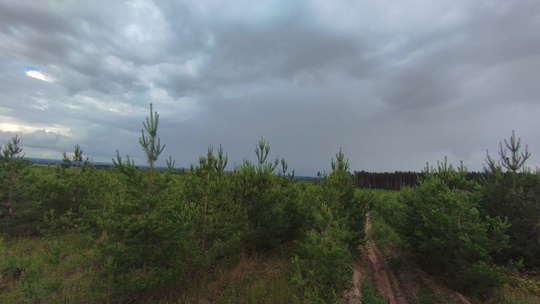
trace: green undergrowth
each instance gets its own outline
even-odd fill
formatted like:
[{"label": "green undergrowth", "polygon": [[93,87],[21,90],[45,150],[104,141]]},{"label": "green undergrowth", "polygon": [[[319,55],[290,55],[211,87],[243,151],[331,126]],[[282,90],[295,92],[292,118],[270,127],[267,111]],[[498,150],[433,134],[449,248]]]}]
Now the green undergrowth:
[{"label": "green undergrowth", "polygon": [[420,288],[417,294],[417,298],[414,304],[439,304],[456,303],[449,299],[449,296],[444,292],[437,290],[433,287],[428,285],[424,285],[420,287]]},{"label": "green undergrowth", "polygon": [[391,251],[397,251],[401,249],[404,244],[404,242],[391,226],[387,224],[377,211],[371,211],[370,216],[372,223],[372,231],[373,237],[380,251],[387,253]]},{"label": "green undergrowth", "polygon": [[[112,297],[103,274],[103,264],[84,235],[72,234],[45,238],[36,237],[32,238],[25,237],[3,240],[0,244],[0,268],[2,276],[0,280],[0,303],[118,303],[116,299]],[[306,303],[300,299],[298,288],[291,281],[292,271],[291,252],[271,252],[264,255],[243,255],[235,266],[218,266],[204,277],[185,285],[179,286],[172,285],[165,288],[150,290],[131,299],[139,303]]]},{"label": "green undergrowth", "polygon": [[249,257],[244,256],[236,266],[231,269],[225,269],[218,274],[215,281],[209,283],[204,289],[211,291],[209,294],[214,293],[215,297],[211,302],[218,303],[301,303],[296,296],[296,288],[290,283],[291,273],[291,266],[290,259],[283,256]]},{"label": "green undergrowth", "polygon": [[[379,250],[394,273],[403,273],[405,277],[418,283],[409,292],[414,298],[412,302],[420,304],[427,303],[458,303],[459,301],[448,287],[443,286],[439,283],[435,283],[430,276],[425,275],[411,259],[410,246],[394,227],[400,227],[405,220],[405,205],[397,199],[401,191],[381,190],[363,190],[356,190],[364,193],[370,191],[373,198],[370,207],[370,216],[372,227],[372,236]],[[485,299],[479,300],[471,298],[472,303],[482,303],[525,304],[540,303],[540,275],[536,272],[519,273],[519,262],[514,268],[510,267],[504,269],[503,273],[506,283],[498,291],[491,294]],[[436,281],[442,278],[435,277]]]},{"label": "green undergrowth", "polygon": [[500,304],[533,304],[540,303],[540,273],[536,272],[522,273],[514,272],[508,276],[508,280],[510,283],[505,286],[505,288],[485,302],[489,304]]},{"label": "green undergrowth", "polygon": [[387,303],[385,299],[379,294],[375,286],[373,286],[370,282],[366,281],[364,281],[362,285],[362,303],[379,304],[385,304]]},{"label": "green undergrowth", "polygon": [[16,238],[2,241],[0,248],[0,268],[2,276],[0,280],[0,303],[94,303],[103,301],[104,289],[100,288],[99,278],[98,274],[100,266],[95,254],[84,235],[73,235],[45,238]]},{"label": "green undergrowth", "polygon": [[274,252],[269,254],[261,255],[254,254],[242,256],[235,266],[218,266],[214,271],[203,278],[186,286],[171,288],[165,293],[153,294],[147,294],[144,298],[143,303],[302,303],[297,296],[298,290],[290,283],[291,277],[291,265],[289,253]]},{"label": "green undergrowth", "polygon": [[375,242],[379,250],[395,272],[401,263],[400,260],[404,249],[405,243],[393,227],[388,223],[386,219],[393,218],[396,220],[403,215],[401,211],[403,208],[397,200],[398,191],[373,189],[372,190],[361,189],[357,191],[366,195],[371,195],[372,199],[369,214],[371,221],[371,226],[372,238]]}]

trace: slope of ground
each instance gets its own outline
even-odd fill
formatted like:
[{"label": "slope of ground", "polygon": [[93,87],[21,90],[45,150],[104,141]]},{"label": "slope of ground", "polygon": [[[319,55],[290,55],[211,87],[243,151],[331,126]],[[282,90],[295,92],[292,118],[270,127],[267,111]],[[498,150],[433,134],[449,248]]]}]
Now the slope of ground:
[{"label": "slope of ground", "polygon": [[351,289],[346,293],[345,298],[346,303],[356,304],[361,302],[362,297],[361,292],[363,280],[369,280],[375,285],[378,291],[389,304],[407,304],[409,303],[403,295],[404,294],[401,290],[399,281],[390,269],[378,250],[371,231],[372,227],[369,215],[366,222],[366,235],[368,240],[362,263],[355,263],[354,268]]},{"label": "slope of ground", "polygon": [[391,270],[386,260],[382,256],[378,249],[375,241],[372,236],[372,230],[371,218],[368,216],[366,223],[366,234],[368,241],[364,261],[365,259],[364,265],[366,266],[368,273],[380,294],[386,299],[388,304],[409,304],[402,289],[399,281]]},{"label": "slope of ground", "polygon": [[413,264],[408,261],[396,275],[389,264],[388,258],[381,253],[378,248],[372,232],[372,221],[369,215],[366,222],[366,229],[367,243],[363,254],[363,258],[359,264],[355,262],[351,288],[345,295],[345,302],[353,304],[362,303],[362,284],[366,279],[375,286],[381,296],[385,299],[386,303],[393,304],[426,303],[444,303],[471,304],[468,300],[460,294],[446,289],[435,283],[436,282]]}]

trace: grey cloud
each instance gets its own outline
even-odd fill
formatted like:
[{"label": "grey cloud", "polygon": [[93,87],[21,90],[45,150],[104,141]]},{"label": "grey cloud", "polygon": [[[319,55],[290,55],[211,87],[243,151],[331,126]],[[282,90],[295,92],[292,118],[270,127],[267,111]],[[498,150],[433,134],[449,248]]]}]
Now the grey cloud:
[{"label": "grey cloud", "polygon": [[[196,75],[187,75],[178,71],[170,71],[165,79],[158,83],[171,90],[175,96],[212,91],[222,87],[258,85],[277,79],[292,79],[301,75],[323,75],[341,70],[367,70],[357,67],[363,64],[361,38],[344,36],[327,29],[315,19],[305,14],[301,5],[293,6],[288,12],[273,22],[260,26],[256,26],[242,19],[228,19],[221,14],[219,18],[205,19],[204,15],[178,7],[180,17],[185,15],[189,21],[196,20],[186,28],[178,28],[177,47],[190,50],[192,46],[184,44],[192,43],[203,55],[195,58],[200,60]],[[176,14],[175,10],[168,9],[169,14]],[[191,58],[179,58],[185,62]],[[204,41],[211,37],[212,42]],[[183,25],[183,18],[178,22]]]},{"label": "grey cloud", "polygon": [[[531,152],[540,151],[536,138],[539,88],[537,73],[539,63],[540,42],[534,30],[540,26],[540,8],[535,1],[472,3],[468,1],[447,2],[417,1],[413,3],[368,1],[351,3],[290,1],[253,3],[249,1],[215,2],[141,1],[128,2],[93,1],[90,5],[73,2],[52,2],[38,6],[29,1],[9,1],[0,3],[0,115],[13,124],[28,127],[20,137],[35,149],[53,149],[46,152],[70,150],[76,142],[92,157],[107,160],[118,150],[143,162],[144,156],[137,141],[150,101],[161,115],[160,137],[167,146],[164,153],[172,155],[180,166],[187,166],[205,152],[208,145],[223,145],[233,163],[241,163],[244,157],[254,158],[253,148],[261,136],[271,141],[272,157],[283,156],[298,173],[308,174],[329,169],[330,160],[341,147],[351,163],[352,169],[378,171],[417,170],[446,156],[455,163],[462,159],[470,169],[480,169],[486,149],[496,152],[499,142],[510,135],[513,128],[528,144]],[[54,77],[57,81],[50,83],[27,77],[24,73],[30,66]],[[540,164],[537,157],[530,164]]]},{"label": "grey cloud", "polygon": [[60,150],[73,145],[73,139],[62,135],[55,132],[43,130],[37,130],[33,132],[26,134],[21,134],[18,132],[8,132],[0,131],[0,144],[2,147],[9,142],[16,134],[20,141],[19,144],[23,149],[23,153],[28,148],[33,149],[37,149]]}]

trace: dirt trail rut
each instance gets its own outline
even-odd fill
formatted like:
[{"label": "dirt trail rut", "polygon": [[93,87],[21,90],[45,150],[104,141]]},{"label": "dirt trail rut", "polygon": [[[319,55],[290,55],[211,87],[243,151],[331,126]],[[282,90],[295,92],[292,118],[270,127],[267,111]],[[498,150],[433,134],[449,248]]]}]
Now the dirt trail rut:
[{"label": "dirt trail rut", "polygon": [[352,285],[350,289],[345,293],[344,297],[345,303],[352,304],[362,304],[361,286],[362,280],[361,274],[360,265],[355,263],[354,266],[353,270]]},{"label": "dirt trail rut", "polygon": [[368,239],[367,253],[367,257],[369,261],[368,266],[370,271],[374,278],[374,281],[379,292],[385,298],[389,304],[408,304],[408,302],[400,288],[400,283],[378,250],[375,242],[372,237],[371,228],[371,221],[368,215],[366,222],[366,235]]},{"label": "dirt trail rut", "polygon": [[[344,297],[345,303],[356,304],[362,304],[362,297],[361,293],[362,287],[362,282],[368,279],[374,285],[381,296],[385,299],[387,304],[409,304],[408,299],[414,298],[419,287],[417,282],[422,282],[429,281],[428,277],[418,269],[414,268],[405,273],[401,273],[398,278],[390,268],[387,262],[378,249],[375,241],[372,235],[372,223],[368,214],[366,221],[366,233],[367,243],[362,261],[354,264],[354,269],[351,288],[345,293]],[[471,304],[464,296],[454,291],[448,291],[450,303]]]},{"label": "dirt trail rut", "polygon": [[[371,277],[378,291],[386,300],[390,304],[407,304],[409,303],[401,291],[399,282],[378,250],[375,242],[372,237],[371,228],[371,221],[368,215],[366,222],[366,234],[368,241],[366,248],[366,253],[364,258],[365,274]],[[361,303],[361,295],[362,273],[360,265],[355,265],[354,269],[352,286],[345,296],[346,303],[356,304]]]}]

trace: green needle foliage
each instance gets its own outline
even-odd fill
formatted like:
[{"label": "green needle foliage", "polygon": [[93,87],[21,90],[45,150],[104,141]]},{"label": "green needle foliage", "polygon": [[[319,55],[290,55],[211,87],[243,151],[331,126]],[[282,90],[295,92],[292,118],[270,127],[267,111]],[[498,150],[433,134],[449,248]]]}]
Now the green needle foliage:
[{"label": "green needle foliage", "polygon": [[511,225],[508,230],[510,246],[495,258],[500,263],[508,263],[522,260],[526,268],[540,268],[540,172],[532,173],[524,164],[530,156],[526,144],[524,152],[521,147],[521,141],[513,131],[510,139],[500,143],[499,162],[492,159],[488,153],[485,167],[485,178],[482,182],[482,190],[481,208],[482,214],[493,217],[497,216],[506,217]]},{"label": "green needle foliage", "polygon": [[2,149],[2,154],[5,159],[12,159],[22,157],[20,154],[22,151],[22,147],[19,146],[20,138],[19,140],[18,135],[15,135],[4,147],[4,149]]},{"label": "green needle foliage", "polygon": [[[161,146],[159,137],[157,138],[158,125],[159,121],[159,114],[156,112],[152,113],[153,107],[150,103],[150,116],[146,118],[146,122],[143,122],[144,129],[145,130],[141,129],[141,137],[139,138],[139,142],[143,148],[146,154],[148,162],[151,167],[155,161],[156,161],[163,150],[165,146]],[[145,131],[146,129],[146,135]]]},{"label": "green needle foliage", "polygon": [[270,147],[267,141],[261,138],[255,148],[255,153],[257,157],[257,163],[253,164],[246,159],[242,165],[235,168],[233,173],[234,184],[233,199],[242,205],[245,209],[250,229],[247,239],[247,247],[250,251],[265,250],[277,247],[290,236],[294,234],[296,222],[293,218],[297,218],[297,211],[294,200],[296,195],[293,185],[285,180],[291,181],[283,171],[286,167],[286,162],[282,159],[282,170],[278,174],[275,171],[280,162],[279,158],[269,162]]},{"label": "green needle foliage", "polygon": [[74,167],[79,168],[77,167],[85,166],[89,165],[90,162],[88,157],[84,158],[83,155],[83,151],[81,147],[77,144],[74,148],[74,153],[73,151],[72,159],[70,160],[66,152],[63,153],[62,166],[62,167],[67,168]]},{"label": "green needle foliage", "polygon": [[344,227],[349,230],[351,236],[348,242],[351,250],[355,253],[359,246],[365,242],[365,216],[368,209],[368,203],[371,198],[364,196],[355,196],[355,189],[353,177],[349,170],[349,164],[341,149],[336,155],[336,161],[332,160],[331,165],[332,171],[325,180],[323,184],[326,190],[327,198],[327,202],[332,209],[336,211]]},{"label": "green needle foliage", "polygon": [[306,232],[304,239],[299,242],[297,251],[292,260],[294,270],[292,281],[300,290],[304,302],[311,303],[336,303],[340,302],[340,296],[344,290],[348,287],[352,273],[351,262],[352,264],[352,255],[349,249],[348,241],[351,237],[349,231],[340,224],[340,220],[335,217],[335,212],[330,209],[324,202],[313,211],[314,223],[313,229]]},{"label": "green needle foliage", "polygon": [[[506,219],[482,217],[479,211],[480,196],[476,182],[466,180],[467,172],[463,166],[456,169],[445,161],[438,164],[437,168],[426,168],[424,175],[416,188],[405,189],[400,192],[399,200],[406,206],[404,221],[398,229],[406,240],[418,263],[428,271],[446,277],[455,288],[483,299],[499,289],[504,281],[500,269],[493,265],[492,256],[499,254],[507,246],[508,238],[505,234],[509,226]],[[482,281],[483,285],[479,286],[478,281]]]},{"label": "green needle foliage", "polygon": [[20,140],[16,134],[4,147],[2,150],[2,155],[0,158],[0,181],[2,182],[0,186],[0,197],[2,204],[2,215],[5,211],[8,217],[12,215],[14,205],[22,201],[24,192],[21,188],[21,181],[24,177],[24,170],[28,167],[29,163],[24,159],[24,155],[21,155],[23,149],[19,146]]},{"label": "green needle foliage", "polygon": [[243,240],[248,230],[245,212],[240,204],[236,204],[231,198],[234,187],[230,174],[226,174],[225,170],[229,159],[220,145],[216,155],[212,146],[209,146],[206,156],[199,157],[199,166],[192,166],[191,170],[184,176],[184,199],[195,207],[197,216],[195,221],[194,234],[196,239],[198,252],[195,264],[202,272],[214,266],[219,261],[226,264],[237,259],[230,257],[238,256],[243,245]]},{"label": "green needle foliage", "polygon": [[341,149],[336,155],[336,160],[331,162],[332,171],[322,184],[313,185],[312,191],[305,189],[299,197],[300,204],[305,208],[309,208],[307,212],[308,218],[303,221],[304,235],[297,243],[298,247],[292,261],[294,269],[292,281],[299,289],[305,302],[314,303],[336,303],[341,301],[340,296],[348,286],[352,272],[351,265],[353,256],[359,253],[358,248],[364,241],[365,235],[364,231],[367,207],[367,200],[355,196],[355,190],[352,176],[349,171],[349,164]]},{"label": "green needle foliage", "polygon": [[157,112],[153,112],[152,104],[150,104],[150,115],[146,118],[146,122],[143,122],[144,129],[141,129],[141,138],[140,136],[139,141],[146,155],[147,161],[150,167],[149,171],[148,192],[150,193],[152,185],[154,163],[162,152],[166,145],[161,146],[160,140],[157,136],[158,126],[159,120],[159,116]]},{"label": "green needle foliage", "polygon": [[154,172],[154,163],[163,150],[157,134],[159,116],[156,112],[152,113],[152,105],[150,105],[150,116],[143,124],[142,136],[139,141],[146,154],[150,167],[146,181],[143,172],[135,168],[134,163],[128,155],[124,161],[117,151],[117,157],[113,161],[117,171],[122,177],[119,187],[111,196],[110,202],[105,210],[97,219],[97,225],[103,231],[97,243],[99,249],[110,262],[109,266],[114,275],[110,278],[118,293],[125,292],[136,292],[159,286],[176,276],[182,276],[188,265],[188,256],[192,256],[193,245],[189,236],[195,223],[195,206],[191,204],[184,204],[168,191],[172,181],[170,173],[174,162],[169,158],[168,165],[171,169],[164,173]]}]

